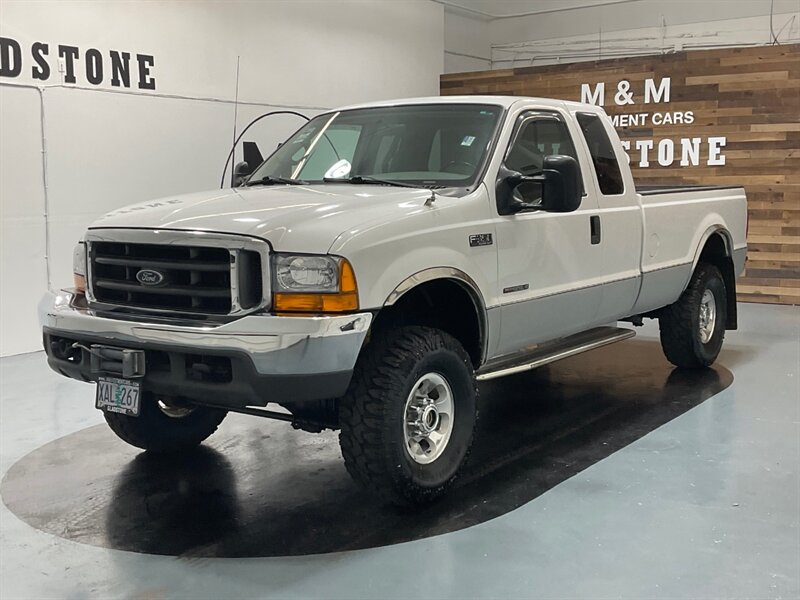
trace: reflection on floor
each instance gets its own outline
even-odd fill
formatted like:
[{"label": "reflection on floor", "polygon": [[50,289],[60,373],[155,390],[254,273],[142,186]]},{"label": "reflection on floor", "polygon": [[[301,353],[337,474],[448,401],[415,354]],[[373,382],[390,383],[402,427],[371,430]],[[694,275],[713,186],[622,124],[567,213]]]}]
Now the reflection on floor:
[{"label": "reflection on floor", "polygon": [[648,324],[636,339],[529,374],[484,385],[479,440],[466,474],[444,503],[409,514],[381,507],[359,492],[343,472],[334,435],[316,436],[293,431],[283,424],[233,415],[205,448],[180,460],[154,460],[116,441],[92,406],[92,387],[50,374],[40,353],[0,360],[0,495],[0,597],[76,597],[467,598],[595,598],[800,597],[800,311],[787,307],[740,305],[742,330],[729,333],[716,370],[686,375],[672,370],[660,354],[655,328]]},{"label": "reflection on floor", "polygon": [[589,353],[522,375],[495,380],[480,387],[480,425],[469,466],[458,486],[443,501],[424,509],[401,511],[380,505],[353,485],[344,468],[334,431],[321,436],[293,430],[288,424],[237,415],[226,422],[207,444],[193,453],[172,458],[147,455],[125,446],[102,424],[52,442],[24,458],[11,469],[2,486],[2,498],[15,514],[39,529],[77,541],[139,552],[196,556],[236,557],[311,554],[380,546],[457,530],[507,513],[726,388],[733,378],[724,367],[692,372],[673,370],[663,359],[658,345],[634,340]]}]

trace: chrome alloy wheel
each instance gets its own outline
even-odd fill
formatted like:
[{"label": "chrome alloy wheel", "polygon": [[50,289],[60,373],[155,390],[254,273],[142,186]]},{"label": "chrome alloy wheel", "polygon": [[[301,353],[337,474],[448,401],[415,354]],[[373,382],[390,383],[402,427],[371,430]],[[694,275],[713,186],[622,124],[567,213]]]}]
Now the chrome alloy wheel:
[{"label": "chrome alloy wheel", "polygon": [[404,439],[409,456],[418,464],[430,464],[440,457],[446,448],[453,430],[454,405],[452,389],[446,379],[438,373],[427,373],[418,379],[407,399],[404,411]]},{"label": "chrome alloy wheel", "polygon": [[714,333],[717,313],[716,303],[714,295],[710,289],[706,289],[703,294],[701,299],[699,313],[699,334],[700,340],[703,344],[707,344],[710,340]]}]

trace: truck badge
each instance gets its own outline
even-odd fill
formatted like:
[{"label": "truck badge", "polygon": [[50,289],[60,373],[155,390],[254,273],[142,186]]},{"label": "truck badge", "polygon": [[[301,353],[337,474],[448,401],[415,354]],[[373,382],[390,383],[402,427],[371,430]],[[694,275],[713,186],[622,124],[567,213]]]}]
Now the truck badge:
[{"label": "truck badge", "polygon": [[151,269],[142,269],[136,273],[136,279],[141,285],[148,286],[156,286],[163,282],[165,278],[164,274],[158,271]]},{"label": "truck badge", "polygon": [[488,246],[493,244],[493,237],[491,233],[483,233],[481,234],[474,234],[469,236],[469,243],[470,247]]}]

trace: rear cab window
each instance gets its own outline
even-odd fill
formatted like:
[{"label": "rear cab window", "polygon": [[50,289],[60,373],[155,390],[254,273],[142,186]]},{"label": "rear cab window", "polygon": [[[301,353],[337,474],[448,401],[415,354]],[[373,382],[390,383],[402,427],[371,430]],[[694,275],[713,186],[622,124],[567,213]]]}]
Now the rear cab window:
[{"label": "rear cab window", "polygon": [[624,184],[619,164],[610,139],[604,126],[599,116],[595,114],[585,113],[577,113],[577,120],[590,152],[600,191],[604,195],[619,195],[624,193]]}]

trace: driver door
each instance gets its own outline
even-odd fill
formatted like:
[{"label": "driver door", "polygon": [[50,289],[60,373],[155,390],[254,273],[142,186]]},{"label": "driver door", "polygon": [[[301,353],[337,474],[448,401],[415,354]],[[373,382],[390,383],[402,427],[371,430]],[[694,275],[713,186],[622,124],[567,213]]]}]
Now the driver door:
[{"label": "driver door", "polygon": [[[550,213],[539,210],[531,210],[498,217],[497,233],[499,282],[497,293],[500,302],[501,336],[496,355],[508,354],[547,341],[582,331],[595,324],[602,295],[601,277],[602,259],[601,247],[592,240],[591,217],[598,212],[597,197],[582,171],[581,176],[584,193],[580,207],[572,213]],[[504,161],[506,168],[529,176],[541,171],[544,157],[553,154],[570,155],[583,165],[590,164],[576,152],[575,133],[559,113],[546,111],[527,111],[518,117]],[[523,201],[532,202],[541,191],[540,184],[522,184],[526,187],[516,189],[515,194],[524,194]]]}]

